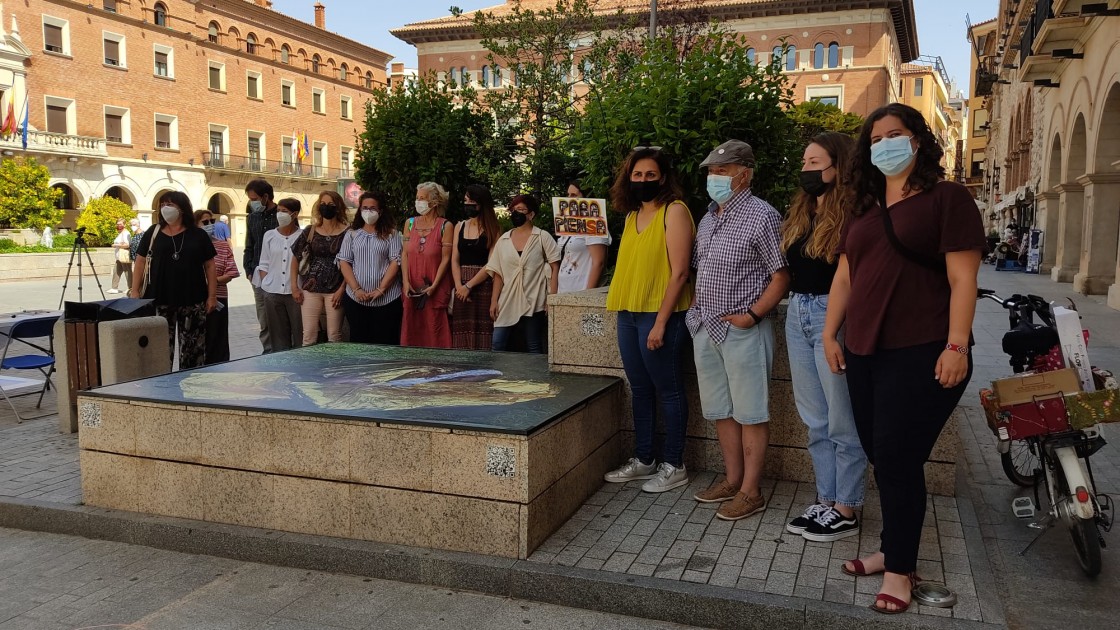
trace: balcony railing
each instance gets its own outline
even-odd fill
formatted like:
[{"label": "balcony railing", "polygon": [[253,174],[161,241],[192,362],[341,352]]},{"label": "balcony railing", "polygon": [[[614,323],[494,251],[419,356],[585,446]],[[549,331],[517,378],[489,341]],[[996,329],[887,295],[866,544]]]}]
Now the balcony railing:
[{"label": "balcony railing", "polygon": [[1054,17],[1053,6],[1053,0],[1039,0],[1036,5],[1034,12],[1024,30],[1020,43],[1020,67],[1024,64],[1029,56],[1033,54],[1034,43],[1046,20]]},{"label": "balcony railing", "polygon": [[[35,130],[28,130],[27,152],[58,154],[63,155],[74,156],[107,157],[106,140],[102,138],[89,137]],[[16,150],[23,150],[22,137],[18,130],[16,133],[0,136],[0,148]]]},{"label": "balcony railing", "polygon": [[296,161],[268,160],[253,156],[242,156],[203,152],[203,166],[213,169],[308,178],[315,179],[332,180],[343,179],[351,177],[351,169],[327,167]]}]

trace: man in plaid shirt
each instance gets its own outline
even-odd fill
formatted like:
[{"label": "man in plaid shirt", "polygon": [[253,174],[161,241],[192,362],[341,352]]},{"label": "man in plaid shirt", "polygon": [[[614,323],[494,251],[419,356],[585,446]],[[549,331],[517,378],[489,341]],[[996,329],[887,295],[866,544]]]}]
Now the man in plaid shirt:
[{"label": "man in plaid shirt", "polygon": [[750,189],[755,163],[752,147],[742,141],[731,140],[714,149],[700,166],[708,168],[708,192],[713,201],[699,225],[692,263],[697,275],[694,300],[685,320],[692,335],[703,417],[715,421],[727,477],[694,497],[700,502],[724,502],[716,516],[725,520],[740,520],[765,509],[766,503],[759,486],[769,434],[768,385],[773,363],[774,331],[769,315],[787,293],[790,277],[780,245],[780,214],[769,204],[753,195]]}]

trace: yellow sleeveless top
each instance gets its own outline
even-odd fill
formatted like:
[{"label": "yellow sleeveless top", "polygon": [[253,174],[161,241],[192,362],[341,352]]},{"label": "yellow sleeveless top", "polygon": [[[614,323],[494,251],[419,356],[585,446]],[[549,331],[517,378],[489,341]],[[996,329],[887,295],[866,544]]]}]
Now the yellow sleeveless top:
[{"label": "yellow sleeveless top", "polygon": [[[627,216],[614,273],[608,292],[606,307],[608,311],[656,312],[660,310],[670,278],[671,271],[667,249],[665,230],[667,206],[662,206],[643,232],[638,233],[636,226],[637,212],[630,212]],[[693,296],[693,288],[690,280],[684,288],[674,309],[676,313],[690,308]],[[688,214],[693,236],[695,236],[695,225],[689,212]]]}]

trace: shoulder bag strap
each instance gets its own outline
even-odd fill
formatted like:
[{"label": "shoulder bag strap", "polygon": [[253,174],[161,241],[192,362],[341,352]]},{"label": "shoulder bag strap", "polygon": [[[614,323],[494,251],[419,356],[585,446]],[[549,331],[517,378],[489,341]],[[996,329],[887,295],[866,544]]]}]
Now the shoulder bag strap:
[{"label": "shoulder bag strap", "polygon": [[881,214],[885,233],[888,240],[898,253],[910,261],[928,269],[942,273],[946,272],[946,267],[943,257],[934,258],[917,252],[905,246],[900,240],[894,230],[892,221],[889,214],[885,196],[878,199],[881,207]]}]

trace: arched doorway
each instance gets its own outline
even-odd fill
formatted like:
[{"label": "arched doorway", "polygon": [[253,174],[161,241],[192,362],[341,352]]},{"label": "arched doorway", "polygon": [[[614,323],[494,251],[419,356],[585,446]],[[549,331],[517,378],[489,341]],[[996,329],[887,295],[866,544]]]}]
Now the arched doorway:
[{"label": "arched doorway", "polygon": [[216,193],[211,195],[207,202],[206,207],[212,214],[222,214],[227,215],[231,213],[233,209],[233,201],[225,193]]},{"label": "arched doorway", "polygon": [[56,208],[64,211],[65,213],[59,225],[60,227],[69,228],[75,227],[82,201],[76,190],[68,184],[62,183],[55,183],[50,188],[62,191],[62,196],[57,199],[55,203]]},{"label": "arched doorway", "polygon": [[155,194],[152,198],[151,209],[153,213],[158,212],[160,204],[160,200],[165,193],[173,192],[173,189],[162,189]]},{"label": "arched doorway", "polygon": [[136,199],[128,190],[120,186],[113,186],[104,192],[104,196],[114,198],[127,204],[131,207],[135,208],[136,204]]},{"label": "arched doorway", "polygon": [[1120,300],[1116,283],[1120,273],[1120,203],[1120,173],[1117,169],[1120,164],[1120,82],[1111,84],[1101,110],[1101,116],[1096,126],[1097,132],[1093,173],[1087,177],[1086,198],[1088,205],[1086,219],[1093,224],[1091,241],[1089,245],[1087,269],[1081,269],[1089,275],[1088,289],[1091,293],[1110,294],[1110,303]]},{"label": "arched doorway", "polygon": [[1059,189],[1060,211],[1060,230],[1056,265],[1052,272],[1052,279],[1062,282],[1073,282],[1076,275],[1080,270],[1083,237],[1088,228],[1084,223],[1084,190],[1078,180],[1086,173],[1087,137],[1084,114],[1078,114],[1074,122],[1066,155],[1066,164]]},{"label": "arched doorway", "polygon": [[1049,273],[1053,268],[1056,261],[1056,252],[1059,241],[1060,227],[1060,214],[1059,193],[1057,189],[1061,182],[1062,166],[1062,147],[1060,134],[1055,133],[1051,145],[1045,169],[1046,175],[1040,191],[1036,196],[1038,211],[1038,225],[1043,231],[1041,273]]}]

